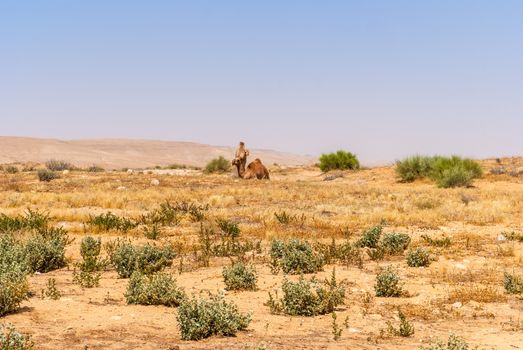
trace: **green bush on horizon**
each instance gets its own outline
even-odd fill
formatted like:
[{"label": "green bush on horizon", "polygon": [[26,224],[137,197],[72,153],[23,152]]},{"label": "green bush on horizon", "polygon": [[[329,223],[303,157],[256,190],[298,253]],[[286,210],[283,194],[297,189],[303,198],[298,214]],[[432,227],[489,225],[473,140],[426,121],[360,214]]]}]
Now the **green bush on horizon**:
[{"label": "green bush on horizon", "polygon": [[208,174],[213,173],[222,172],[226,172],[230,170],[231,166],[230,162],[222,156],[218,156],[220,157],[213,159],[207,163],[206,168],[205,166],[204,172]]},{"label": "green bush on horizon", "polygon": [[350,152],[347,152],[342,150],[338,150],[338,151],[334,153],[322,154],[319,160],[320,160],[319,166],[322,171],[325,172],[332,170],[352,170],[359,169],[360,165],[359,161],[356,155]]}]

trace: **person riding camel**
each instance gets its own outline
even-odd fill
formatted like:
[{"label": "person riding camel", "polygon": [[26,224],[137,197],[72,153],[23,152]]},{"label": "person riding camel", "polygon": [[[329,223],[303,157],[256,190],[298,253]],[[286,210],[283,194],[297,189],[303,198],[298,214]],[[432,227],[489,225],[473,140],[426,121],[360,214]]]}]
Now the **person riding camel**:
[{"label": "person riding camel", "polygon": [[240,162],[239,163],[238,172],[238,176],[242,177],[242,176],[245,172],[247,161],[247,157],[250,155],[249,150],[246,149],[245,146],[244,142],[240,142],[235,154],[236,161]]}]

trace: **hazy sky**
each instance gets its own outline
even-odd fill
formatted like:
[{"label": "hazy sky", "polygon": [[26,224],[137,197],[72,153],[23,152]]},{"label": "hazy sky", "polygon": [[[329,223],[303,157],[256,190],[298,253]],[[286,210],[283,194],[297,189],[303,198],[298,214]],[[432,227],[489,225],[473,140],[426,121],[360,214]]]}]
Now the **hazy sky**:
[{"label": "hazy sky", "polygon": [[219,145],[235,145],[241,138],[252,148],[268,148],[307,154],[344,149],[356,152],[364,163],[388,161],[414,153],[454,153],[477,157],[523,154],[523,1],[463,0],[338,0],[251,0],[186,0],[182,1],[128,0],[42,1],[2,0],[0,5],[0,134],[71,139],[113,137],[195,141]]}]

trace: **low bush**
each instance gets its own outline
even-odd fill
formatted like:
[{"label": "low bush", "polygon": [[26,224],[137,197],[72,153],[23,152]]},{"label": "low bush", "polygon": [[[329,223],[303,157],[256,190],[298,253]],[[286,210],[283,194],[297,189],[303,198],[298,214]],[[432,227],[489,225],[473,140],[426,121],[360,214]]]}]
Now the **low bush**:
[{"label": "low bush", "polygon": [[75,265],[79,269],[79,273],[75,270],[73,273],[73,282],[77,283],[83,287],[88,288],[96,287],[99,285],[99,281],[101,277],[101,272],[107,265],[107,261],[99,259],[102,245],[101,238],[96,239],[90,236],[86,236],[82,240],[80,248],[80,253],[82,257],[83,261]]},{"label": "low bush", "polygon": [[412,336],[415,332],[413,325],[407,320],[405,315],[399,309],[398,316],[399,314],[400,323],[399,328],[395,328],[390,321],[387,321],[387,326],[389,334],[396,336],[407,337],[408,337]]},{"label": "low bush", "polygon": [[401,297],[404,293],[400,280],[396,270],[390,266],[381,270],[378,274],[376,278],[376,282],[374,287],[375,291],[375,295],[378,297]]},{"label": "low bush", "polygon": [[523,292],[523,278],[519,277],[514,274],[510,274],[506,272],[504,274],[504,279],[503,283],[505,289],[508,294],[522,294]]},{"label": "low bush", "polygon": [[430,256],[428,252],[428,251],[421,247],[420,247],[413,249],[408,252],[406,257],[407,265],[411,267],[425,267],[430,265]]},{"label": "low bush", "polygon": [[407,234],[393,232],[391,233],[384,234],[383,239],[381,243],[381,246],[386,254],[391,255],[395,255],[402,254],[409,245],[411,241],[411,237]]},{"label": "low bush", "polygon": [[104,172],[105,170],[105,169],[101,167],[96,165],[92,165],[85,170],[88,172],[95,173]]},{"label": "low bush", "polygon": [[162,305],[170,307],[175,307],[181,304],[186,297],[184,291],[177,286],[174,278],[170,275],[163,273],[159,273],[152,275],[145,275],[139,272],[135,272],[131,275],[125,296],[128,304],[155,305]]},{"label": "low bush", "polygon": [[432,167],[433,157],[429,157],[425,156],[415,155],[396,162],[396,172],[400,179],[404,182],[411,182],[417,179],[428,177],[431,175]]},{"label": "low bush", "polygon": [[45,163],[45,164],[48,170],[54,171],[75,170],[76,168],[75,166],[68,162],[63,160],[50,160]]},{"label": "low bush", "polygon": [[132,245],[129,241],[119,240],[109,246],[108,253],[109,253],[110,261],[115,267],[120,278],[129,278],[133,272],[137,271],[144,274],[151,274],[160,271],[164,268],[171,265],[175,255],[173,251],[170,247],[160,248],[147,244],[140,247]]},{"label": "low bush", "polygon": [[158,224],[152,224],[154,225],[146,226],[143,229],[144,236],[148,239],[155,240],[157,240],[160,236],[161,234],[161,230]]},{"label": "low bush", "polygon": [[132,229],[136,228],[139,224],[133,220],[129,218],[123,217],[116,215],[111,212],[108,212],[97,215],[89,217],[87,224],[94,228],[97,232],[104,231],[108,231],[115,230],[120,231],[125,233]]},{"label": "low bush", "polygon": [[13,233],[18,231],[27,230],[43,230],[47,228],[50,220],[48,213],[43,213],[37,210],[27,209],[23,216],[22,215],[14,216],[9,216],[4,214],[0,214],[0,233]]},{"label": "low bush", "polygon": [[432,343],[427,347],[421,347],[421,350],[469,350],[470,348],[465,340],[452,334],[451,334],[446,342],[438,341]]},{"label": "low bush", "polygon": [[60,175],[56,172],[46,169],[42,169],[38,171],[37,174],[39,181],[44,182],[49,182],[56,179],[60,178]]},{"label": "low bush", "polygon": [[364,231],[361,238],[357,241],[356,245],[360,247],[377,248],[380,240],[383,228],[383,227],[378,225],[368,230]]},{"label": "low bush", "polygon": [[438,238],[432,238],[426,235],[421,235],[421,238],[429,245],[434,247],[445,248],[449,247],[452,243],[450,238],[446,237]]},{"label": "low bush", "polygon": [[28,298],[29,286],[27,279],[27,273],[24,266],[19,264],[13,263],[9,264],[5,263],[0,263],[0,316],[16,311],[19,307],[22,301],[26,300]]},{"label": "low bush", "polygon": [[0,349],[5,350],[31,350],[34,348],[34,344],[30,336],[23,334],[16,330],[14,326],[9,324],[10,325],[0,325]]},{"label": "low bush", "polygon": [[222,273],[227,290],[256,290],[257,274],[255,268],[252,266],[247,265],[242,262],[237,262],[229,267],[224,267],[223,271]]},{"label": "low bush", "polygon": [[15,166],[9,165],[11,166],[5,166],[3,169],[5,173],[10,174],[15,174],[19,172],[19,169]]},{"label": "low bush", "polygon": [[182,340],[200,340],[214,335],[227,336],[235,336],[238,331],[245,330],[250,323],[251,319],[250,315],[240,313],[237,307],[234,303],[226,301],[222,295],[211,295],[209,300],[192,298],[184,300],[178,308],[177,319],[181,334]]},{"label": "low bush", "polygon": [[270,292],[267,304],[273,314],[281,314],[307,316],[321,315],[333,312],[338,305],[342,304],[345,296],[345,289],[336,282],[335,270],[333,270],[331,279],[319,284],[315,279],[309,281],[305,280],[302,275],[296,283],[285,279],[282,285],[283,298],[279,300],[277,294],[274,298]]},{"label": "low bush", "polygon": [[359,161],[355,155],[349,152],[340,150],[334,153],[325,154],[321,155],[319,165],[320,169],[324,172],[332,170],[338,170],[359,169],[360,166]]},{"label": "low bush", "polygon": [[67,233],[61,228],[49,228],[47,229],[39,230],[26,241],[23,248],[25,260],[30,271],[43,273],[58,269],[66,266],[65,251],[65,246],[69,243]]},{"label": "low bush", "polygon": [[227,172],[231,169],[231,165],[230,161],[229,161],[222,156],[218,156],[220,157],[213,159],[206,164],[204,171],[206,173]]},{"label": "low bush", "polygon": [[296,239],[292,239],[287,242],[272,242],[270,254],[275,260],[277,259],[279,265],[284,273],[292,274],[313,273],[319,271],[323,268],[324,262],[323,257],[313,251],[312,247],[307,241]]}]

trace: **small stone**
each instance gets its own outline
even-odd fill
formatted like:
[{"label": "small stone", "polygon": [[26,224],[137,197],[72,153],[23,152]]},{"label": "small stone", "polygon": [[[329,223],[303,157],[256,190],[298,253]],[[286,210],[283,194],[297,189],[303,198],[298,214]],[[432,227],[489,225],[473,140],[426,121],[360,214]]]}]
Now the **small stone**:
[{"label": "small stone", "polygon": [[452,307],[457,309],[462,307],[464,305],[460,302],[454,302],[456,303],[452,304]]},{"label": "small stone", "polygon": [[116,189],[119,191],[126,190],[126,187],[124,186],[120,186]]},{"label": "small stone", "polygon": [[152,179],[151,182],[151,186],[158,186],[160,185],[160,181],[157,179]]},{"label": "small stone", "polygon": [[63,170],[63,175],[67,175],[71,172],[70,171],[66,169],[67,170]]},{"label": "small stone", "polygon": [[360,330],[356,328],[352,328],[352,327],[348,329],[349,333],[361,333],[361,330]]},{"label": "small stone", "polygon": [[458,263],[454,265],[457,269],[460,269],[465,270],[466,268],[466,266],[464,264]]},{"label": "small stone", "polygon": [[133,174],[134,173],[133,169],[128,169],[127,172],[129,174]]},{"label": "small stone", "polygon": [[373,320],[381,320],[382,318],[382,316],[378,314],[373,314],[369,315],[369,318]]},{"label": "small stone", "polygon": [[503,234],[499,234],[497,237],[497,241],[506,241],[507,239]]},{"label": "small stone", "polygon": [[117,321],[122,319],[122,317],[120,316],[111,316],[110,319],[111,320]]}]

